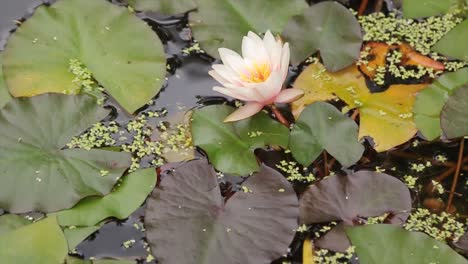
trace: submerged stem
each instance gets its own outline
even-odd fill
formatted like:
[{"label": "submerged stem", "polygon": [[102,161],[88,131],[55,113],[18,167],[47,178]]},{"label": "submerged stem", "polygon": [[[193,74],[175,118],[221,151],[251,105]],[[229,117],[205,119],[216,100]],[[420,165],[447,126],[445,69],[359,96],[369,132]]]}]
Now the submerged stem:
[{"label": "submerged stem", "polygon": [[286,119],[275,105],[274,105],[269,106],[271,107],[272,111],[279,122],[285,126],[289,129],[290,125],[290,124],[287,119]]},{"label": "submerged stem", "polygon": [[451,206],[453,199],[455,191],[459,176],[461,168],[463,156],[464,148],[464,138],[463,136],[460,142],[460,145],[458,159],[457,163],[454,177],[451,188],[448,201],[447,204],[446,211],[448,212]]}]

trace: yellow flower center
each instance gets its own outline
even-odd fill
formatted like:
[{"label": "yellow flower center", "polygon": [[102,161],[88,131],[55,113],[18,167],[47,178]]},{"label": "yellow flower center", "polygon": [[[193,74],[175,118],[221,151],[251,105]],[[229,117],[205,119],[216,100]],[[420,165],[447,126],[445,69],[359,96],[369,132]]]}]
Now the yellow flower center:
[{"label": "yellow flower center", "polygon": [[266,63],[259,64],[257,63],[253,63],[253,64],[248,70],[248,74],[242,74],[241,79],[247,82],[254,83],[259,83],[264,82],[267,80],[271,73],[270,65]]}]

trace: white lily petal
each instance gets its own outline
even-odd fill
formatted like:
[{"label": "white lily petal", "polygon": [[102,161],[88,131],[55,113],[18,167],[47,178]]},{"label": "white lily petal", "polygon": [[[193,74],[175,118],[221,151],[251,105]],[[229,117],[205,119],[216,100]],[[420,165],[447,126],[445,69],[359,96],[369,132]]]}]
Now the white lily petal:
[{"label": "white lily petal", "polygon": [[227,66],[220,64],[214,64],[216,65],[212,65],[212,67],[221,77],[225,79],[229,82],[234,84],[239,85],[241,82],[240,76]]},{"label": "white lily petal", "polygon": [[212,70],[208,72],[208,74],[221,84],[224,85],[230,83],[230,81],[224,78],[215,70]]},{"label": "white lily petal", "polygon": [[280,91],[282,87],[283,81],[282,77],[279,73],[275,72],[273,72],[270,76],[266,82],[253,84],[251,86],[252,88],[258,96],[256,100],[255,101],[261,102],[265,104],[267,104],[272,103]]},{"label": "white lily petal", "polygon": [[283,78],[286,78],[288,71],[289,67],[290,55],[289,43],[285,43],[282,49],[281,60],[281,67],[280,71],[282,74]]},{"label": "white lily petal", "polygon": [[238,99],[245,101],[249,101],[251,100],[250,97],[247,97],[245,96],[241,93],[239,93],[239,89],[234,89],[222,87],[216,86],[212,88],[214,89],[213,90],[228,96],[233,98]]},{"label": "white lily petal", "polygon": [[244,37],[242,43],[242,54],[244,58],[245,62],[250,62],[246,65],[255,63],[259,64],[266,63],[270,64],[270,58],[266,49],[263,45],[263,43],[259,46],[257,42],[251,38],[248,37]]},{"label": "white lily petal", "polygon": [[276,98],[275,101],[275,103],[288,103],[296,100],[303,96],[304,94],[303,90],[296,88],[289,88],[291,89],[286,89],[282,90]]},{"label": "white lily petal", "polygon": [[[265,34],[264,39],[263,38],[264,45],[269,55],[270,63],[270,67],[272,71],[279,69],[280,63],[281,50],[281,46],[275,39],[269,29]],[[278,50],[278,46],[280,47]]]},{"label": "white lily petal", "polygon": [[227,117],[224,121],[225,122],[231,122],[241,120],[252,116],[259,112],[263,109],[264,105],[260,103],[256,102],[248,102],[246,105],[242,106],[234,112]]},{"label": "white lily petal", "polygon": [[223,64],[231,69],[238,75],[245,74],[247,73],[247,69],[243,59],[239,54],[229,49],[223,48],[219,48],[218,50],[220,55],[221,61],[222,59]]}]

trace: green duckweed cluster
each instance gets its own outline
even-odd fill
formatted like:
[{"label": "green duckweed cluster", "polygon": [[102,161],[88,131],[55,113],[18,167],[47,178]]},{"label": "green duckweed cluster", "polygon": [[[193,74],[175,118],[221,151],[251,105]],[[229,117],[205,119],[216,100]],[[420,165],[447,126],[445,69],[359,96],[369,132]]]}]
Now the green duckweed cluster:
[{"label": "green duckweed cluster", "polygon": [[405,183],[408,187],[410,189],[415,189],[416,187],[416,183],[418,178],[411,175],[405,175],[403,178]]},{"label": "green duckweed cluster", "polygon": [[437,240],[441,241],[445,241],[450,240],[456,242],[465,232],[465,226],[462,222],[457,221],[455,217],[449,214],[444,212],[437,214],[432,213],[427,209],[422,208],[418,208],[410,215],[404,227],[410,231],[418,231],[423,232],[427,234]]},{"label": "green duckweed cluster", "polygon": [[352,259],[355,252],[355,247],[351,246],[343,253],[339,252],[335,252],[324,249],[320,249],[315,251],[315,257],[314,259],[315,263],[326,264],[348,263]]},{"label": "green duckweed cluster", "polygon": [[[94,124],[88,131],[77,137],[73,137],[70,143],[66,144],[68,148],[81,148],[87,150],[94,148],[111,147],[120,147],[121,150],[132,154],[132,163],[128,172],[133,172],[140,168],[143,159],[150,159],[150,163],[155,166],[161,166],[166,162],[165,157],[167,152],[171,151],[183,155],[187,155],[194,149],[191,138],[190,132],[187,124],[176,124],[173,129],[169,129],[165,123],[161,122],[157,125],[157,130],[160,131],[159,139],[155,141],[151,140],[155,129],[151,128],[149,124],[149,118],[155,118],[167,115],[167,110],[143,113],[135,119],[128,122],[124,127],[120,127],[114,120],[107,124],[101,123]],[[107,174],[103,171],[101,174]]]},{"label": "green duckweed cluster", "polygon": [[[468,65],[467,61],[447,61],[445,57],[431,51],[431,47],[447,33],[464,19],[457,13],[451,13],[440,16],[420,20],[400,18],[394,13],[390,13],[386,15],[382,13],[373,13],[365,16],[359,16],[358,19],[364,32],[363,41],[370,41],[383,42],[389,45],[398,45],[402,43],[407,43],[417,51],[435,60],[442,61],[447,71],[455,71]],[[379,85],[383,85],[385,77],[387,73],[396,78],[404,80],[409,79],[418,79],[424,76],[428,76],[434,78],[443,72],[431,68],[420,65],[408,67],[401,65],[403,54],[397,49],[390,49],[386,56],[386,65],[373,68],[368,65],[370,47],[362,51],[357,65],[367,65],[369,71],[375,71],[374,82]]]},{"label": "green duckweed cluster", "polygon": [[[298,181],[308,183],[314,182],[316,180],[315,176],[311,173],[304,175],[300,172],[300,169],[297,163],[298,162],[282,160],[281,159],[280,164],[276,164],[276,167],[282,171],[283,172],[287,174],[287,180],[290,181]],[[306,168],[303,169],[306,170]]]},{"label": "green duckweed cluster", "polygon": [[81,92],[92,96],[96,98],[99,105],[102,105],[106,99],[102,92],[104,92],[104,89],[98,85],[95,81],[90,70],[80,61],[77,59],[69,59],[69,72],[73,74],[75,77],[71,82],[76,83],[81,87]]}]

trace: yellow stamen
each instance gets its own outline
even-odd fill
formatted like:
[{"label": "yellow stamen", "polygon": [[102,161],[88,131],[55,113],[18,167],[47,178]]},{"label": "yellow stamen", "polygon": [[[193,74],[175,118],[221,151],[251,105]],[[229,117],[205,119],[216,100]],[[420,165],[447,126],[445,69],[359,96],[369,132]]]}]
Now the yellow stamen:
[{"label": "yellow stamen", "polygon": [[242,80],[247,81],[245,82],[256,83],[264,82],[267,80],[271,73],[270,65],[265,63],[261,64],[254,63],[248,70],[248,74],[244,74],[241,76]]}]

